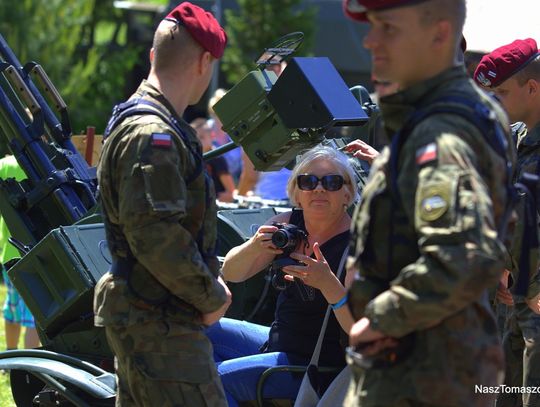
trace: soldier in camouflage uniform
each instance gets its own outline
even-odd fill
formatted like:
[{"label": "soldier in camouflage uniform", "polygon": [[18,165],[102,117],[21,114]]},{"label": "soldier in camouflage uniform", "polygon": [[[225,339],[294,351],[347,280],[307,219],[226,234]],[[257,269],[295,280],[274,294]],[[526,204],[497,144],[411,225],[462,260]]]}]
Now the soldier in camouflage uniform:
[{"label": "soldier in camouflage uniform", "polygon": [[512,213],[508,201],[512,175],[511,167],[515,152],[510,140],[509,125],[501,108],[475,86],[456,57],[466,12],[465,0],[349,0],[344,2],[345,11],[352,18],[371,23],[363,44],[372,52],[373,72],[377,78],[398,83],[401,91],[380,99],[382,116],[392,144],[374,161],[368,183],[363,190],[363,201],[354,214],[352,252],[348,266],[356,269],[359,275],[349,292],[349,305],[357,322],[351,328],[348,358],[354,373],[344,405],[368,407],[399,406],[427,406],[438,407],[491,406],[495,395],[487,393],[503,381],[503,357],[495,321],[487,295],[488,288],[496,286],[504,270],[505,250],[502,240],[503,228]]},{"label": "soldier in camouflage uniform", "polygon": [[110,133],[105,142],[98,169],[101,201],[109,246],[113,259],[112,269],[97,283],[94,299],[95,325],[105,327],[109,344],[114,354],[117,376],[117,406],[226,406],[225,395],[213,361],[211,345],[204,332],[204,327],[216,322],[225,312],[230,302],[230,293],[219,275],[219,264],[215,255],[216,229],[215,197],[212,182],[203,169],[200,144],[194,131],[181,117],[186,107],[197,102],[209,84],[215,61],[222,55],[226,42],[226,34],[211,14],[185,1],[172,11],[158,26],[150,55],[152,64],[150,73],[127,103],[117,106],[106,131]]},{"label": "soldier in camouflage uniform", "polygon": [[[520,133],[517,125],[517,150],[516,181],[525,172],[540,174],[540,57],[536,41],[532,39],[518,40],[497,49],[482,58],[474,74],[474,79],[480,84],[492,90],[505,108],[511,121],[525,123],[528,131]],[[540,294],[540,273],[538,273],[538,251],[528,254],[531,264],[536,265],[529,277],[529,283],[526,295],[519,295],[514,292],[508,304],[514,306],[509,308],[504,333],[503,346],[505,351],[506,365],[505,385],[509,386],[540,387],[540,314],[539,304]],[[523,224],[524,196],[522,196],[517,207],[519,218],[510,250],[513,266],[510,271],[510,282],[518,282],[519,271],[517,266],[520,262]],[[497,400],[497,407],[540,406],[540,394],[528,392],[515,393],[501,393]],[[537,208],[534,207],[535,225],[539,224]],[[499,292],[499,298],[506,298]]]}]

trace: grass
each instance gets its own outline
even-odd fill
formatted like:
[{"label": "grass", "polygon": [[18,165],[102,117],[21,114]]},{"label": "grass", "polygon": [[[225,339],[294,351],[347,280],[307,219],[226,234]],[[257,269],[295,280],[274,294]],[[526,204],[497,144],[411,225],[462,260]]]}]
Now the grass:
[{"label": "grass", "polygon": [[[5,373],[6,374],[0,374],[0,407],[16,407],[12,397],[10,385],[9,374]],[[0,350],[6,349],[5,338],[4,323],[4,319],[0,317]],[[4,284],[0,284],[0,306],[4,306],[3,305],[6,294],[6,288]],[[20,339],[19,347],[22,347],[23,342],[22,340],[23,334]]]}]

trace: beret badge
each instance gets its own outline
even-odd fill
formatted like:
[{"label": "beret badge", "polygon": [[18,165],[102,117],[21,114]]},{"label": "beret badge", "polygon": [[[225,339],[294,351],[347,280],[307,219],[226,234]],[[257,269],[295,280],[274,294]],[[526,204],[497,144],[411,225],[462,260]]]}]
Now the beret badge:
[{"label": "beret badge", "polygon": [[491,87],[491,80],[486,77],[483,72],[479,72],[476,77],[477,82],[481,84],[482,86],[487,87]]}]

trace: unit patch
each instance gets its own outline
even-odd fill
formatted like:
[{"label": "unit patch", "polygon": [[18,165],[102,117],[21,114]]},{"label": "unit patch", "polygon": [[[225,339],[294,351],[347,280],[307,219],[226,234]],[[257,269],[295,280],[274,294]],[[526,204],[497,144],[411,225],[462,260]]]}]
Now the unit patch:
[{"label": "unit patch", "polygon": [[152,133],[151,138],[151,144],[153,147],[157,147],[170,148],[172,145],[172,137],[170,134],[162,133]]},{"label": "unit patch", "polygon": [[491,87],[491,80],[485,76],[483,72],[479,72],[476,77],[476,80],[485,87]]},{"label": "unit patch", "polygon": [[421,198],[420,216],[422,220],[430,222],[434,221],[438,219],[448,210],[449,204],[448,199],[445,194],[443,188],[439,188],[434,186],[427,189]]}]

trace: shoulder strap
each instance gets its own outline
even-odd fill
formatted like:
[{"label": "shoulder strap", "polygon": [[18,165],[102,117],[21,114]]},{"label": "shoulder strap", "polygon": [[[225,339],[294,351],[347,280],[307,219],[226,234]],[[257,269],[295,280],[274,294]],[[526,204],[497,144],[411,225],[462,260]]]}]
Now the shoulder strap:
[{"label": "shoulder strap", "polygon": [[[506,175],[507,183],[506,187],[510,198],[515,195],[514,189],[512,183],[512,166],[507,156],[508,143],[504,135],[504,131],[500,124],[496,121],[494,112],[480,102],[471,100],[459,95],[448,95],[433,102],[427,107],[416,111],[407,121],[399,132],[394,136],[391,146],[391,152],[389,166],[392,190],[397,197],[398,186],[397,183],[399,154],[404,143],[407,137],[417,125],[428,117],[437,114],[454,114],[463,118],[478,128],[487,145],[491,147],[506,163]],[[500,230],[498,232],[501,237],[505,235],[507,221],[503,219]],[[509,219],[511,215],[511,207],[505,211],[505,218]]]},{"label": "shoulder strap", "polygon": [[538,177],[527,173],[514,186],[512,177],[513,169],[506,153],[508,146],[502,127],[495,119],[494,112],[482,103],[468,99],[458,95],[450,95],[435,101],[431,106],[416,111],[394,138],[391,147],[390,168],[391,186],[396,195],[398,190],[397,179],[397,169],[400,150],[404,143],[407,135],[422,121],[433,114],[446,113],[459,115],[479,129],[482,136],[486,142],[506,163],[506,172],[508,200],[498,231],[498,237],[502,242],[506,234],[506,229],[513,212],[518,189],[528,197],[525,207],[525,217],[522,221],[525,225],[523,233],[521,252],[519,262],[519,275],[514,292],[518,295],[525,295],[528,289],[531,252],[539,247],[537,226],[535,221],[537,204],[536,193],[538,186]]},{"label": "shoulder strap", "polygon": [[[318,365],[319,358],[322,345],[329,317],[332,310],[331,305],[328,305],[327,309],[320,332],[312,357],[310,361],[310,365]],[[347,245],[344,250],[336,274],[336,276],[339,280],[344,269],[346,258],[347,260],[349,250],[349,246]]]},{"label": "shoulder strap", "polygon": [[177,133],[196,160],[196,167],[192,174],[185,180],[188,185],[195,180],[201,173],[203,169],[203,159],[201,153],[197,151],[193,148],[189,139],[182,130],[177,120],[171,115],[166,112],[158,105],[142,98],[136,98],[117,105],[113,108],[113,112],[104,132],[104,140],[113,132],[116,127],[128,117],[138,115],[154,115],[158,117],[162,120]]},{"label": "shoulder strap", "polygon": [[[318,377],[318,366],[320,354],[329,318],[332,311],[331,305],[328,305],[318,338],[310,361],[303,379],[301,386],[306,386],[309,384],[313,390],[319,393],[320,389]],[[338,279],[340,278],[349,252],[349,247],[347,246],[344,250],[336,275]],[[299,403],[295,402],[295,406],[299,405]]]},{"label": "shoulder strap", "polygon": [[513,291],[516,295],[527,296],[530,277],[530,273],[531,267],[536,268],[535,264],[531,266],[531,253],[538,250],[539,245],[538,228],[538,187],[539,179],[538,175],[524,172],[514,187],[525,196],[524,207],[524,212],[521,220],[524,225],[521,240],[521,245],[518,264],[518,277]]},{"label": "shoulder strap", "polygon": [[295,225],[304,230],[305,230],[305,223],[303,215],[303,210],[299,208],[293,208],[292,211],[290,218],[288,223]]}]

